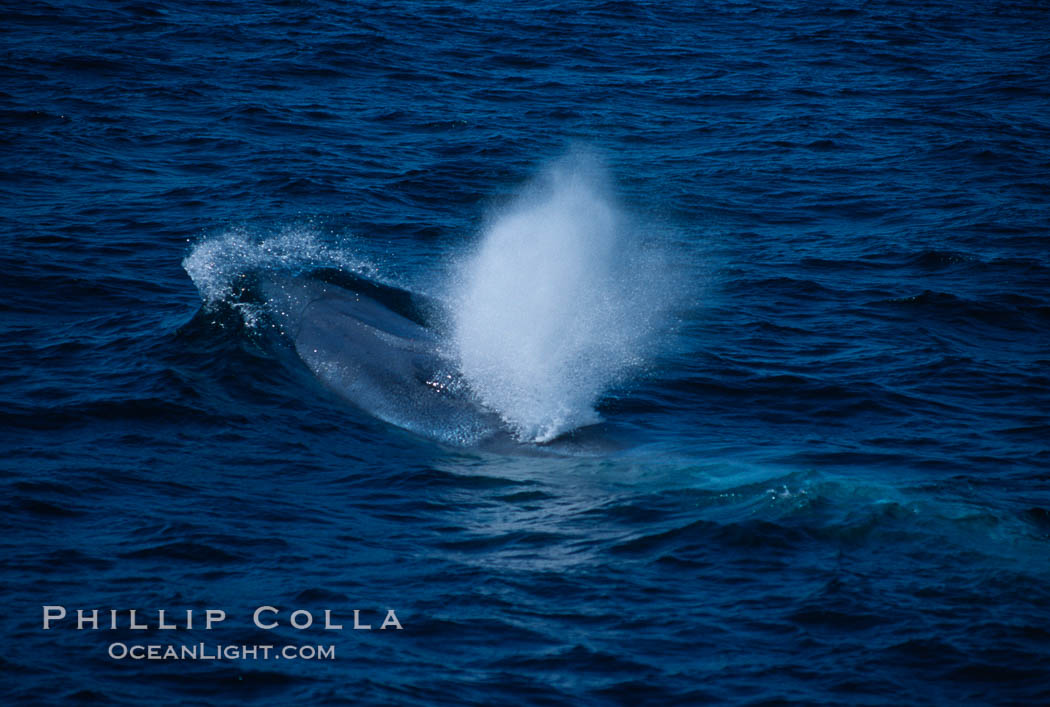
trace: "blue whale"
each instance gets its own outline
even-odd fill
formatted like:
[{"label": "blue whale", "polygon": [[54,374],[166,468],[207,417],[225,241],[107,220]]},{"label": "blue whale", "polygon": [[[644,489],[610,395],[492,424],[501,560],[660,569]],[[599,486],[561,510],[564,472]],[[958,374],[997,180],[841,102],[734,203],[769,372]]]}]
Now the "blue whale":
[{"label": "blue whale", "polygon": [[268,317],[293,346],[298,357],[325,386],[361,410],[392,425],[452,446],[478,448],[495,452],[532,455],[582,455],[604,454],[624,448],[621,440],[610,438],[608,424],[575,430],[545,444],[523,443],[513,436],[498,414],[480,405],[460,375],[454,360],[443,351],[441,338],[427,325],[427,313],[438,311],[441,307],[419,295],[334,270],[322,270],[300,275],[263,274],[251,289],[256,303],[264,302]]},{"label": "blue whale", "polygon": [[477,446],[484,441],[507,436],[498,416],[473,401],[450,359],[440,352],[440,342],[433,332],[419,321],[418,308],[409,293],[343,275],[340,284],[315,277],[271,276],[259,283],[258,292],[265,301],[271,318],[294,345],[295,352],[321,382],[357,407],[393,425],[458,446]]}]

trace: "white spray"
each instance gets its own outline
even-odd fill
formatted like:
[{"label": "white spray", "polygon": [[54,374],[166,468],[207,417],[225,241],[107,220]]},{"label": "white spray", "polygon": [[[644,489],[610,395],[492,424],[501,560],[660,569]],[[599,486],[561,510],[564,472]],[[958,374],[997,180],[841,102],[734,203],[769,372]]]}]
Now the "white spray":
[{"label": "white spray", "polygon": [[209,306],[224,302],[239,310],[248,327],[254,327],[260,322],[265,306],[237,301],[238,297],[251,281],[249,275],[258,272],[283,273],[288,274],[319,267],[338,268],[378,280],[378,272],[372,264],[344,248],[326,243],[317,232],[308,226],[290,225],[265,234],[253,233],[243,227],[234,228],[222,234],[205,239],[196,244],[183,261],[182,265],[197,287],[204,302]]},{"label": "white spray", "polygon": [[522,441],[546,442],[569,430],[600,421],[595,406],[601,395],[641,362],[671,289],[661,278],[658,259],[643,250],[638,234],[615,204],[600,166],[592,159],[575,154],[554,164],[488,226],[478,248],[465,260],[454,276],[452,311],[453,352],[464,377],[481,403],[496,412]]}]

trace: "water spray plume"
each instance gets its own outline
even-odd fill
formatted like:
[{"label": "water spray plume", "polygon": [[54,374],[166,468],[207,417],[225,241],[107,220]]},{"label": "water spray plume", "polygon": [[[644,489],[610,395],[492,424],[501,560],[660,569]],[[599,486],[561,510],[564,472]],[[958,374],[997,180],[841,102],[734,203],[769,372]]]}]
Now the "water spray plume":
[{"label": "water spray plume", "polygon": [[595,406],[601,395],[641,362],[659,316],[667,287],[661,284],[657,259],[642,249],[639,235],[614,200],[603,170],[594,159],[570,155],[551,166],[513,203],[494,217],[479,244],[456,272],[452,308],[454,353],[463,375],[482,404],[497,412],[521,441],[546,442],[569,430],[600,421]]}]

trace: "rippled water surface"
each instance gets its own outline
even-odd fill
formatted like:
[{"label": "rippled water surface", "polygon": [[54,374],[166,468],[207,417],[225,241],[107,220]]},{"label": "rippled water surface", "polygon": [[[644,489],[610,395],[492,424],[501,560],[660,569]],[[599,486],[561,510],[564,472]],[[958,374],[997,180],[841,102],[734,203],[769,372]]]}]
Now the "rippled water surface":
[{"label": "rippled water surface", "polygon": [[[5,589],[0,684],[4,703],[542,704],[853,703],[1048,703],[1050,693],[1050,8],[1044,3],[689,3],[97,2],[21,2],[0,12],[0,332],[0,585]],[[334,645],[335,660],[140,660],[109,657],[112,645]],[[156,610],[197,612],[193,628],[158,629]],[[251,613],[262,605],[279,609],[277,629],[256,628]],[[77,630],[75,610],[102,609],[102,628]],[[63,605],[70,615],[44,632],[42,606]],[[208,631],[203,610],[224,609],[228,619]],[[288,623],[297,608],[316,617],[303,631]],[[378,629],[390,608],[404,628]],[[133,607],[151,628],[128,628]],[[325,609],[345,630],[323,630]]]}]

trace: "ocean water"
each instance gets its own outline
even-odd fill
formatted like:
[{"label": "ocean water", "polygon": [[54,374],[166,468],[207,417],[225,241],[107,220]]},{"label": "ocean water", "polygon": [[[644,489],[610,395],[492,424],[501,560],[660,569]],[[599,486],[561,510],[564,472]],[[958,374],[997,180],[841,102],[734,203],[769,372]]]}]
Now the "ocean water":
[{"label": "ocean water", "polygon": [[[29,2],[5,5],[0,24],[0,453],[1,700],[6,704],[93,702],[112,704],[1034,704],[1050,702],[1050,13],[1046,2],[447,2]],[[331,649],[323,656],[202,658],[228,645]],[[135,659],[133,646],[203,647],[197,659]],[[76,610],[100,610],[100,628],[77,627]],[[48,606],[67,611],[44,631]],[[227,615],[207,629],[205,610]]]}]

